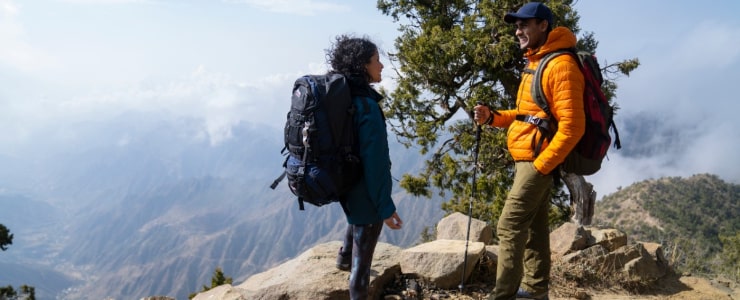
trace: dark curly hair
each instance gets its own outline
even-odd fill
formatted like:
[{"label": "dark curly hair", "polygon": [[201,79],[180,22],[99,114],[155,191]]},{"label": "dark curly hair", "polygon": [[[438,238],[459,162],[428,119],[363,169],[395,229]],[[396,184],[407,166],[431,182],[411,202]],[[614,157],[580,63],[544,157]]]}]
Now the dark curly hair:
[{"label": "dark curly hair", "polygon": [[326,49],[326,54],[327,62],[331,65],[333,73],[340,73],[349,77],[356,77],[360,76],[368,81],[372,80],[366,70],[365,65],[370,62],[372,57],[378,49],[377,46],[366,37],[359,38],[348,35],[338,35],[331,49]]}]

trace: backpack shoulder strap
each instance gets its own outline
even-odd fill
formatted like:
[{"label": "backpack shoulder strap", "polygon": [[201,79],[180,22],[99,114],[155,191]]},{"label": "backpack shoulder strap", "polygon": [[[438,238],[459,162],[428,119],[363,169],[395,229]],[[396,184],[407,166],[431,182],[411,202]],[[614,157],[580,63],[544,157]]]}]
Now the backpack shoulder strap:
[{"label": "backpack shoulder strap", "polygon": [[331,130],[332,140],[335,146],[340,146],[343,130],[347,120],[351,120],[352,108],[352,102],[349,85],[344,75],[335,73],[331,73],[322,76],[323,91],[323,99],[322,107],[328,115]]},{"label": "backpack shoulder strap", "polygon": [[[536,125],[542,134],[538,142],[533,141],[533,148],[535,156],[539,154],[546,139],[551,139],[555,132],[552,126],[557,127],[556,121],[552,119],[552,114],[542,87],[542,82],[544,71],[547,66],[552,59],[563,54],[570,54],[575,56],[578,62],[578,58],[575,54],[574,49],[561,49],[544,55],[541,59],[537,67],[534,71],[530,89],[533,101],[546,113],[547,119],[542,119],[535,116],[527,115],[517,115],[516,119],[522,121]],[[531,69],[525,69],[525,73],[532,73]],[[580,69],[580,61],[579,66]]]},{"label": "backpack shoulder strap", "polygon": [[[532,97],[535,103],[546,113],[548,117],[552,116],[548,103],[543,91],[542,82],[544,71],[547,65],[551,60],[560,55],[564,54],[568,54],[575,55],[574,50],[572,49],[562,49],[549,53],[542,57],[534,73],[531,87],[531,91]],[[577,56],[575,57],[579,64],[580,69],[580,62]]]}]

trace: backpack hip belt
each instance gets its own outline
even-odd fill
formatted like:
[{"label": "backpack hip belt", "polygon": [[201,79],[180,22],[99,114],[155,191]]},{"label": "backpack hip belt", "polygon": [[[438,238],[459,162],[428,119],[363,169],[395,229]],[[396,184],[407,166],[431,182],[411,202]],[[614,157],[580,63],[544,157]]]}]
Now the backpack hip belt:
[{"label": "backpack hip belt", "polygon": [[536,126],[541,129],[544,129],[549,131],[550,122],[549,118],[542,118],[532,115],[517,114],[515,119],[519,121],[520,121],[532,124]]},{"label": "backpack hip belt", "polygon": [[516,120],[528,123],[536,126],[541,134],[539,141],[535,141],[536,137],[537,136],[533,136],[533,140],[532,142],[533,146],[534,156],[537,157],[541,151],[545,140],[550,139],[554,136],[555,132],[552,128],[557,126],[550,127],[552,123],[549,118],[541,118],[536,116],[530,115],[518,114],[515,118]]}]

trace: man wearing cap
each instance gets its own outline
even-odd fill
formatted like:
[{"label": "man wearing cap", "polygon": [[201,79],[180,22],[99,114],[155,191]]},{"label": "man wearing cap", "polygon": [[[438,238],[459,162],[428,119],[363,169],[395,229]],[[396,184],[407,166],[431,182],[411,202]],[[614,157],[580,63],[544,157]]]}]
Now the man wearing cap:
[{"label": "man wearing cap", "polygon": [[553,117],[558,129],[550,140],[545,139],[538,154],[534,149],[542,134],[534,123],[521,116],[531,116],[547,120],[547,115],[533,100],[530,89],[534,71],[545,54],[561,49],[574,48],[577,40],[575,35],[565,27],[553,27],[553,15],[548,7],[538,2],[530,2],[521,7],[517,12],[505,14],[504,21],[516,25],[516,36],[528,62],[521,79],[515,109],[492,112],[486,105],[475,106],[475,119],[478,123],[498,127],[508,127],[507,146],[515,162],[515,178],[497,225],[499,247],[496,284],[491,299],[508,300],[517,298],[538,299],[548,299],[548,290],[550,267],[549,223],[548,216],[553,178],[553,172],[558,172],[557,167],[575,146],[585,130],[585,118],[583,108],[584,79],[575,58],[570,55],[560,55],[552,59],[544,70],[542,82],[544,92]]}]

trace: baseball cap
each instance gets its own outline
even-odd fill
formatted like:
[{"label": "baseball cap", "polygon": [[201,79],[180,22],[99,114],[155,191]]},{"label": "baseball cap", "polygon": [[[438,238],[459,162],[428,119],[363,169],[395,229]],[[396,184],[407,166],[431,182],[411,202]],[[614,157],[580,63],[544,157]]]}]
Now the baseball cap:
[{"label": "baseball cap", "polygon": [[548,7],[543,4],[539,2],[529,2],[523,6],[515,13],[507,13],[504,18],[505,23],[515,23],[517,19],[526,19],[537,18],[547,20],[551,27],[553,23],[553,15],[551,11]]}]

